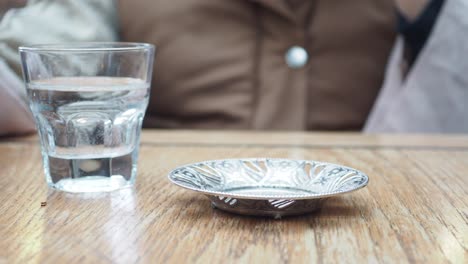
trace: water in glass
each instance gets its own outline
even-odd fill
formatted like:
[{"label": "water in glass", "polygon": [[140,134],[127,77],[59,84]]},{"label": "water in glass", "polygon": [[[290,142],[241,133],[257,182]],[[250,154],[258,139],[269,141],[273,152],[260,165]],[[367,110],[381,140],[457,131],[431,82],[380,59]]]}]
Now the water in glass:
[{"label": "water in glass", "polygon": [[108,191],[132,185],[136,175],[136,166],[141,126],[149,95],[149,88],[147,83],[139,79],[118,77],[59,77],[30,82],[27,87],[31,108],[34,115],[39,132],[42,148],[43,159],[47,182],[53,187],[72,192],[83,192]]}]

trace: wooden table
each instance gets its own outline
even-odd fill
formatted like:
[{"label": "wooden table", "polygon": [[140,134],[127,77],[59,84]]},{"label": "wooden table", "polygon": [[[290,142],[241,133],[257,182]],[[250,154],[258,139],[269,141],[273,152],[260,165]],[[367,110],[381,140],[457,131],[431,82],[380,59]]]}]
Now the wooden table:
[{"label": "wooden table", "polygon": [[[90,194],[74,194],[58,192],[47,188],[43,174],[38,143],[35,137],[0,140],[0,262],[65,263],[133,263],[137,262],[160,263],[164,261],[179,262],[219,263],[241,261],[255,261],[261,263],[340,263],[344,262],[395,263],[468,263],[468,136],[386,136],[341,134],[163,131],[143,131],[138,178],[135,188],[110,193]],[[371,177],[369,186],[357,192],[329,200],[319,212],[302,216],[285,218],[280,220],[232,215],[212,208],[205,197],[177,187],[168,182],[166,175],[174,166],[209,159],[257,156],[315,159],[343,164],[365,171]]]}]

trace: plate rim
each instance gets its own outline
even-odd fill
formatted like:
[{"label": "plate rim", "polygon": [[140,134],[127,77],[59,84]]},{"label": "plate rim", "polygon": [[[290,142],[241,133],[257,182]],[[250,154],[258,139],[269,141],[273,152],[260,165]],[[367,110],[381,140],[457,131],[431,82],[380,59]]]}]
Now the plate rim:
[{"label": "plate rim", "polygon": [[[369,176],[360,170],[351,167],[329,162],[325,162],[317,160],[297,159],[284,158],[252,157],[247,158],[232,158],[208,160],[201,161],[178,166],[170,171],[167,176],[168,180],[173,184],[182,188],[206,195],[239,199],[260,200],[303,200],[318,199],[336,196],[353,192],[361,189],[367,186],[369,182]],[[185,167],[193,166],[210,162],[235,161],[245,161],[268,160],[283,160],[301,162],[317,162],[326,165],[331,165],[353,170],[364,176],[365,181],[355,188],[345,191],[327,192],[316,194],[281,195],[248,195],[228,193],[228,192],[204,190],[197,188],[186,186],[175,181],[171,177],[176,171]]]}]

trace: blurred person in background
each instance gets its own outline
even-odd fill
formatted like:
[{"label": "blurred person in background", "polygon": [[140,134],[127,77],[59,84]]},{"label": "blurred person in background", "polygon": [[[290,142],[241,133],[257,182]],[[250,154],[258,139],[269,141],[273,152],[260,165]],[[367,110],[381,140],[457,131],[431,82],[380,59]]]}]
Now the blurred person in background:
[{"label": "blurred person in background", "polygon": [[29,1],[23,8],[9,8],[0,20],[0,112],[9,114],[0,115],[1,133],[18,133],[31,131],[33,122],[25,109],[24,88],[20,81],[20,70],[17,46],[41,43],[96,41],[128,41],[149,42],[157,45],[157,56],[154,72],[150,103],[145,120],[145,127],[180,128],[313,130],[362,130],[368,132],[468,132],[468,59],[468,16],[468,3],[463,0],[369,0],[343,1],[273,0],[212,1],[204,0],[164,1],[137,0],[131,1],[92,0],[79,1]]}]

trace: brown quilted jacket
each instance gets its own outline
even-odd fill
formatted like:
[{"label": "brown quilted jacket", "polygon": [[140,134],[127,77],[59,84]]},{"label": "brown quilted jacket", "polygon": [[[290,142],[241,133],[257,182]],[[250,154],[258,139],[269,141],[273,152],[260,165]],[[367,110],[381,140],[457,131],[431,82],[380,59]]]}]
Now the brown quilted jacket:
[{"label": "brown quilted jacket", "polygon": [[135,0],[119,2],[121,40],[154,43],[157,47],[150,103],[145,121],[145,127],[184,128],[256,129],[299,130],[361,130],[381,86],[387,59],[395,37],[394,12],[392,0],[328,0],[324,1],[312,0],[287,1],[277,0]]}]

